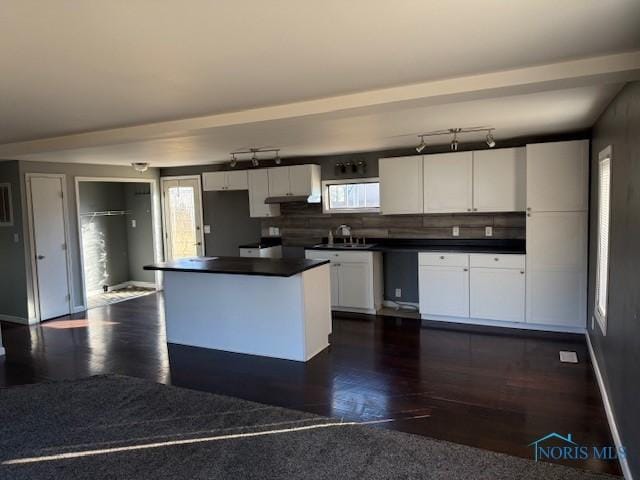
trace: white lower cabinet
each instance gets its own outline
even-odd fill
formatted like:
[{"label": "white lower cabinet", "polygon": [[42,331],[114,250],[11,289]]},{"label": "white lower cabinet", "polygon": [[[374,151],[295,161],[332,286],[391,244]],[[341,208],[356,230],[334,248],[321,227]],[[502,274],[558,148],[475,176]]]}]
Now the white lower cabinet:
[{"label": "white lower cabinet", "polygon": [[467,267],[431,266],[419,266],[419,284],[420,314],[459,317],[469,317],[469,273]]},{"label": "white lower cabinet", "polygon": [[380,252],[357,252],[333,250],[306,250],[305,256],[310,259],[331,260],[331,299],[332,307],[336,310],[354,311],[368,313],[375,313],[382,305],[382,260]]},{"label": "white lower cabinet", "polygon": [[269,247],[257,248],[259,247],[251,248],[240,248],[240,256],[243,257],[266,258],[282,258],[282,247],[278,245],[277,246]]},{"label": "white lower cabinet", "polygon": [[525,318],[525,279],[524,270],[504,268],[472,268],[470,270],[470,316],[476,318],[515,322],[523,322]]}]

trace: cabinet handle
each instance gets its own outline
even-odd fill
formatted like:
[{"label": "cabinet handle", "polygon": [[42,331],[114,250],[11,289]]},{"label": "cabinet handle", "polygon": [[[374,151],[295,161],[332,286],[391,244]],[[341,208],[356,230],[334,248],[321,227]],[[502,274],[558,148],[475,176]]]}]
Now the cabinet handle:
[{"label": "cabinet handle", "polygon": [[466,271],[464,272],[468,271],[468,268],[464,268],[463,271]]},{"label": "cabinet handle", "polygon": [[499,261],[499,259],[500,258],[496,257],[495,256],[494,261]]},{"label": "cabinet handle", "polygon": [[532,216],[531,213],[527,213],[527,217],[531,217]]},{"label": "cabinet handle", "polygon": [[477,208],[473,208],[473,211],[477,211],[478,209]]},{"label": "cabinet handle", "polygon": [[440,259],[443,260],[445,259],[445,256],[440,256]]},{"label": "cabinet handle", "polygon": [[520,271],[521,275],[522,274],[526,273],[524,271]]},{"label": "cabinet handle", "polygon": [[531,207],[527,207],[526,211],[527,210],[529,212],[532,210]]},{"label": "cabinet handle", "polygon": [[467,208],[468,213],[469,212],[473,210],[471,208]]}]

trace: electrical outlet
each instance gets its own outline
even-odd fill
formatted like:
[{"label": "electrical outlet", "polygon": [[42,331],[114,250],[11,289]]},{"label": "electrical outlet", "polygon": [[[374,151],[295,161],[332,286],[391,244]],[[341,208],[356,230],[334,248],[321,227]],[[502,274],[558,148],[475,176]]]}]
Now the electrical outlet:
[{"label": "electrical outlet", "polygon": [[18,233],[14,233],[13,237],[14,243],[18,243],[20,242],[20,238]]},{"label": "electrical outlet", "polygon": [[452,236],[457,237],[459,236],[460,232],[460,227],[458,226],[453,226],[452,229]]},{"label": "electrical outlet", "polygon": [[493,227],[491,226],[486,226],[485,229],[485,236],[489,237],[493,236]]},{"label": "electrical outlet", "polygon": [[395,297],[397,298],[401,298],[402,295],[401,288],[396,288],[395,291]]},{"label": "electrical outlet", "polygon": [[203,228],[204,234],[209,234],[211,233],[211,229],[210,225],[204,225]]},{"label": "electrical outlet", "polygon": [[131,226],[132,228],[136,228],[137,224],[136,220],[134,219],[132,219],[131,222]]}]

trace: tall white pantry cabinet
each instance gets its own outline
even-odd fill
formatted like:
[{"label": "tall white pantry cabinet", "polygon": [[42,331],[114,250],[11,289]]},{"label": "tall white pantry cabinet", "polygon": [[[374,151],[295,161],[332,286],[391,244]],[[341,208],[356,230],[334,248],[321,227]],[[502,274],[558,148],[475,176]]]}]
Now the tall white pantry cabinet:
[{"label": "tall white pantry cabinet", "polygon": [[526,236],[527,240],[526,271],[526,322],[531,324],[581,328],[586,328],[587,284],[587,257],[589,144],[588,140],[537,144],[530,144],[526,146],[527,182]]}]

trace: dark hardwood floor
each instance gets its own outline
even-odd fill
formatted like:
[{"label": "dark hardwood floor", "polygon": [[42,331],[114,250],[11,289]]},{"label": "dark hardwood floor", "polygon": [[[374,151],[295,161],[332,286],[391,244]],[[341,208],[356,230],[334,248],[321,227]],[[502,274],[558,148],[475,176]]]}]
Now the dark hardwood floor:
[{"label": "dark hardwood floor", "polygon": [[[376,426],[437,438],[532,459],[529,443],[550,432],[572,433],[575,440],[584,445],[612,445],[612,441],[584,338],[576,335],[530,333],[496,329],[490,330],[434,324],[422,326],[418,320],[335,315],[330,348],[305,364],[301,363],[178,346],[165,345],[162,294],[154,294],[30,327],[2,322],[2,333],[7,354],[0,362],[0,387],[110,373],[134,376],[189,388],[208,391],[351,420],[376,421]],[[591,460],[565,462],[571,466],[620,475],[619,466],[614,462]],[[557,351],[564,349],[577,351],[580,364],[560,364]]]}]

